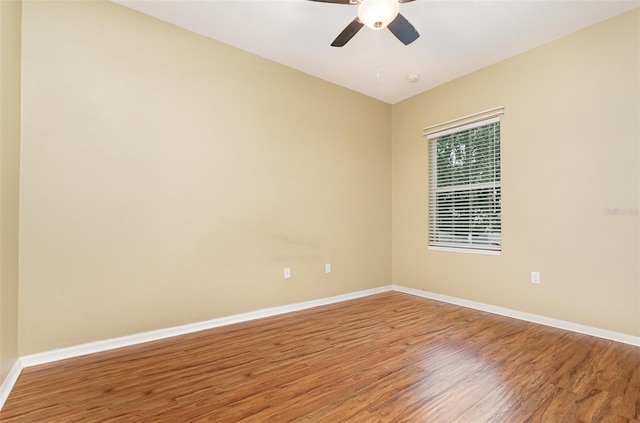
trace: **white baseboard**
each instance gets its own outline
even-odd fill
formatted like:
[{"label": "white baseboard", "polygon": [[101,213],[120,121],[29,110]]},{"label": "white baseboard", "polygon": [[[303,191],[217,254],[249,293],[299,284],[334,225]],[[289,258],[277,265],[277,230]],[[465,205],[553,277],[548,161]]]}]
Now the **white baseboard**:
[{"label": "white baseboard", "polygon": [[593,336],[636,346],[640,346],[640,336],[636,336],[579,324],[515,310],[448,296],[412,288],[405,287],[397,285],[392,285],[394,291],[396,291],[444,302],[465,307],[500,315],[526,321]]},{"label": "white baseboard", "polygon": [[100,341],[88,343],[25,356],[21,357],[20,362],[23,367],[28,367],[110,350],[168,338],[214,328],[258,319],[330,304],[363,297],[392,290],[392,286],[388,285],[383,287],[370,289],[331,297],[264,309],[180,326],[157,330]]},{"label": "white baseboard", "polygon": [[592,327],[533,314],[430,292],[396,285],[390,285],[326,298],[259,310],[186,325],[152,331],[101,341],[93,342],[46,352],[23,356],[17,361],[0,387],[0,410],[9,395],[23,368],[134,345],[233,324],[302,310],[368,296],[392,290],[504,316],[598,337],[636,346],[640,346],[640,337]]},{"label": "white baseboard", "polygon": [[13,366],[0,386],[0,410],[1,410],[10,394],[23,368],[20,360],[18,359]]},{"label": "white baseboard", "polygon": [[393,290],[465,307],[571,331],[633,345],[640,346],[640,337],[588,326],[505,308],[397,285],[389,285],[382,287],[371,289],[325,298],[275,307],[179,326],[68,347],[21,357],[19,361],[21,368],[33,366],[134,345],[233,324],[282,314],[367,296]]}]

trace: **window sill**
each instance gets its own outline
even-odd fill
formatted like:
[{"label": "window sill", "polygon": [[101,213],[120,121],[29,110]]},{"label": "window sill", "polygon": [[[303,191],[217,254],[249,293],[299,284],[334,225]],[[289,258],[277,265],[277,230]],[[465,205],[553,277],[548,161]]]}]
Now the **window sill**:
[{"label": "window sill", "polygon": [[432,246],[428,246],[428,250],[450,252],[463,253],[478,254],[483,255],[500,256],[501,254],[501,250],[486,250],[466,248],[456,248],[448,247]]}]

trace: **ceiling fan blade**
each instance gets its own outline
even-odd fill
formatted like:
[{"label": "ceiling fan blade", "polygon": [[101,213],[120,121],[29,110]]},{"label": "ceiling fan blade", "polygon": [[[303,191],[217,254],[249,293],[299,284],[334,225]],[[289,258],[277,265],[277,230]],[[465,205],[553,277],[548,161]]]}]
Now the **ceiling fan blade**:
[{"label": "ceiling fan blade", "polygon": [[345,28],[336,38],[332,43],[331,46],[336,47],[341,47],[345,45],[364,25],[357,17],[351,22]]},{"label": "ceiling fan blade", "polygon": [[396,18],[388,25],[389,30],[404,44],[407,45],[411,43],[416,40],[419,36],[419,34],[413,26],[402,14],[398,14]]},{"label": "ceiling fan blade", "polygon": [[[355,4],[359,3],[355,0],[310,0],[308,1],[322,2],[326,3],[343,4]],[[412,0],[407,0],[410,1],[414,1]]]},{"label": "ceiling fan blade", "polygon": [[398,0],[400,4],[401,3],[406,3],[416,1],[414,0]]}]

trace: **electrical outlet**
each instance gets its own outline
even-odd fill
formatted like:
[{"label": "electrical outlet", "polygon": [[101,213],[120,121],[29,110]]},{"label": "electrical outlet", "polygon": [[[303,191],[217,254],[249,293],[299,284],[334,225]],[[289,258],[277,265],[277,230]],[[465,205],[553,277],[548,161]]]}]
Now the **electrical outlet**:
[{"label": "electrical outlet", "polygon": [[531,283],[538,284],[542,283],[541,282],[540,272],[531,272]]},{"label": "electrical outlet", "polygon": [[332,264],[329,263],[325,264],[325,273],[327,273],[327,274],[331,273],[331,265]]},{"label": "electrical outlet", "polygon": [[289,267],[285,267],[287,268],[284,268],[284,278],[286,279],[290,279],[291,277],[291,269]]}]

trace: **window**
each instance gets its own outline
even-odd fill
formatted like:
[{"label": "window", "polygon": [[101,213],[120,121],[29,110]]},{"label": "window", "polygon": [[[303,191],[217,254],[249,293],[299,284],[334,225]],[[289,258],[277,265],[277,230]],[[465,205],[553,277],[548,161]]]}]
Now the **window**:
[{"label": "window", "polygon": [[459,120],[438,126],[436,131],[426,132],[429,144],[430,173],[429,178],[429,248],[499,254],[501,250],[501,183],[500,160],[500,118],[503,108],[492,109],[488,117],[486,112]]}]

